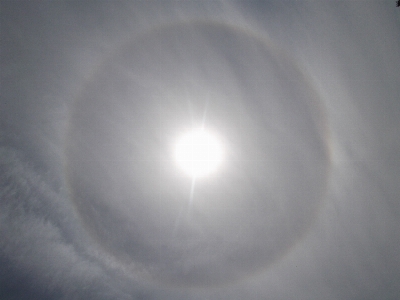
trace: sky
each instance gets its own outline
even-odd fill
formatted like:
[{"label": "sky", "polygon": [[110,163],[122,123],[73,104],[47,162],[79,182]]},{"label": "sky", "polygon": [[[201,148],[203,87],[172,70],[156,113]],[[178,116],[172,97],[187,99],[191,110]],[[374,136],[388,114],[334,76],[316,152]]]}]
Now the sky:
[{"label": "sky", "polygon": [[[400,72],[400,10],[394,1],[14,1],[0,0],[0,299],[318,299],[397,299],[400,294]],[[173,151],[180,136],[190,129],[205,128],[220,139],[224,155],[218,170],[203,178],[191,178],[178,167]]]}]

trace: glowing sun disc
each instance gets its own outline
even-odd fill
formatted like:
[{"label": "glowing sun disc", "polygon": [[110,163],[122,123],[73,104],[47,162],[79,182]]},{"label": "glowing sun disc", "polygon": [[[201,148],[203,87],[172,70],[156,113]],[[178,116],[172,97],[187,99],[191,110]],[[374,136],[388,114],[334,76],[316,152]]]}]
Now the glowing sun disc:
[{"label": "glowing sun disc", "polygon": [[203,177],[215,171],[222,161],[222,148],[221,144],[215,136],[209,132],[203,129],[194,129],[183,135],[178,141],[175,154],[178,164],[184,172],[193,177]]}]

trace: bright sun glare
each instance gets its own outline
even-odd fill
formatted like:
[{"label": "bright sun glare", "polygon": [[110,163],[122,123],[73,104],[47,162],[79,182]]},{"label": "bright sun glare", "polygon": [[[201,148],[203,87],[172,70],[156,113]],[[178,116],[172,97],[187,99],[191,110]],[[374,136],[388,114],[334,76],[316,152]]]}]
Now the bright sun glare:
[{"label": "bright sun glare", "polygon": [[176,151],[175,153],[177,162],[186,174],[193,177],[202,177],[210,174],[214,172],[220,164],[222,160],[222,155],[223,153],[221,144],[217,138],[212,134],[204,129],[194,129],[180,137],[176,146]]}]

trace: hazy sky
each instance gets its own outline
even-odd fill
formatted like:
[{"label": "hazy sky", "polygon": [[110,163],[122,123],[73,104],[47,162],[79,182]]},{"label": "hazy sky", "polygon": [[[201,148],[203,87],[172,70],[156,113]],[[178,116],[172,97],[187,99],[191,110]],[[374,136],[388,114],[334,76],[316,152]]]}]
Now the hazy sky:
[{"label": "hazy sky", "polygon": [[[400,292],[400,10],[393,1],[0,1],[0,88],[0,299],[398,299]],[[174,162],[174,147],[179,136],[191,128],[204,126],[218,136],[224,149],[224,158],[219,169],[208,177],[192,180]]]}]

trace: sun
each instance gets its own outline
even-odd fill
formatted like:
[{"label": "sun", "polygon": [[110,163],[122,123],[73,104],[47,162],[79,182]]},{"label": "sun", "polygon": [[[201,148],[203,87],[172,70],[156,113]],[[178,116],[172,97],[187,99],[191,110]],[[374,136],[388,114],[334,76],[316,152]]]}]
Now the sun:
[{"label": "sun", "polygon": [[177,163],[184,172],[188,175],[195,178],[207,176],[217,170],[222,161],[223,155],[223,149],[221,143],[215,135],[208,131],[202,128],[197,129],[193,129],[181,136],[176,145],[175,154]]}]

